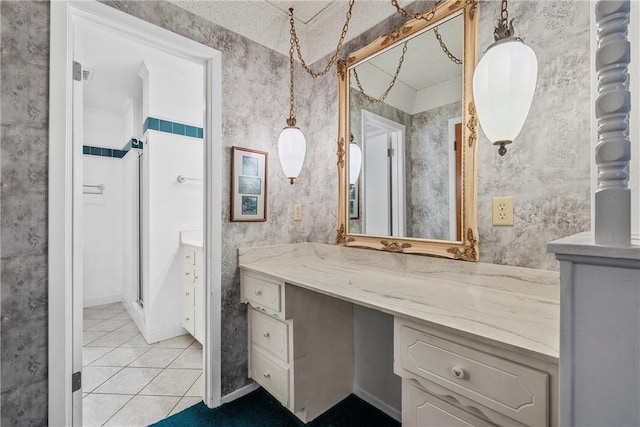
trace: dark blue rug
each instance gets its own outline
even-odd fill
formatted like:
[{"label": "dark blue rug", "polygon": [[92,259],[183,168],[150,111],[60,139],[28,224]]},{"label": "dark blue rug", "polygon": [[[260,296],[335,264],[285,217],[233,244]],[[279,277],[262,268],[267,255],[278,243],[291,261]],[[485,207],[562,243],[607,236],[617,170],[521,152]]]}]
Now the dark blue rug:
[{"label": "dark blue rug", "polygon": [[[214,409],[209,409],[202,402],[152,425],[158,427],[197,427],[201,426],[220,427],[247,427],[251,426],[270,427],[301,427],[305,425],[263,389],[259,388],[243,397]],[[352,394],[324,413],[306,425],[316,427],[399,427],[401,424],[356,396]]]}]

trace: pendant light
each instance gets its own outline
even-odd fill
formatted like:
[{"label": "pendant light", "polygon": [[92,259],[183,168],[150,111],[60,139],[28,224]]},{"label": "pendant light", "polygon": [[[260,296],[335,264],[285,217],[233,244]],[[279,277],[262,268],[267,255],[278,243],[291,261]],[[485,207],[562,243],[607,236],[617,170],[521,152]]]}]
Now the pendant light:
[{"label": "pendant light", "polygon": [[[294,50],[294,35],[292,32],[290,51],[289,49],[290,75],[290,109],[289,116],[286,120],[287,126],[282,131],[278,139],[278,153],[281,165],[284,172],[292,185],[295,181],[298,176],[303,166],[306,150],[306,140],[301,130],[296,126],[296,122],[294,102],[294,60],[293,56]],[[290,20],[293,20],[293,8],[289,8],[289,12]]]},{"label": "pendant light", "polygon": [[353,142],[354,138],[352,133],[350,136],[349,153],[349,180],[350,186],[354,186],[360,174],[362,163],[362,152],[359,146]]},{"label": "pendant light", "polygon": [[530,109],[535,89],[537,77],[537,61],[535,53],[530,47],[526,46],[521,38],[514,36],[513,19],[508,23],[507,0],[503,0],[501,14],[494,32],[494,43],[490,45],[475,70],[473,80],[473,92],[479,121],[485,134],[493,144],[499,146],[499,155],[504,156],[507,150],[505,145],[510,144],[517,136],[522,128]]}]

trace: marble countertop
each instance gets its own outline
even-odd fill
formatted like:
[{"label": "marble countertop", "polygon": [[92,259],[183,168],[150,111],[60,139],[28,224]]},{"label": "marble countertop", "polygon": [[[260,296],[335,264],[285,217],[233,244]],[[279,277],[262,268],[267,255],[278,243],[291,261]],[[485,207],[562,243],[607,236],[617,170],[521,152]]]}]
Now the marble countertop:
[{"label": "marble countertop", "polygon": [[185,244],[202,248],[203,246],[203,238],[202,231],[198,230],[186,230],[180,232],[180,238],[181,244]]},{"label": "marble countertop", "polygon": [[557,362],[559,354],[559,272],[548,271],[481,263],[473,263],[443,259],[391,253],[311,243],[302,243],[239,249],[239,268],[269,275],[294,285],[394,315],[416,319],[453,330],[518,351],[524,351],[535,357]]}]

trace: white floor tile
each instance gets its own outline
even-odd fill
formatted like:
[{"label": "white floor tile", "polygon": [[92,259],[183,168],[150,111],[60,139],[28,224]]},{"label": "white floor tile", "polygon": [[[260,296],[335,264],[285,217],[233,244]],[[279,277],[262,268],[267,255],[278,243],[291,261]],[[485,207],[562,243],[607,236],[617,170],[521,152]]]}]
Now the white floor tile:
[{"label": "white floor tile", "polygon": [[117,347],[128,341],[132,338],[137,335],[137,332],[121,331],[113,331],[115,332],[110,332],[88,344],[88,346],[92,346]]},{"label": "white floor tile", "polygon": [[[126,366],[132,362],[147,351],[149,349],[143,348],[127,348],[121,347],[115,349],[91,363],[92,366],[118,366],[122,367]],[[94,347],[85,347],[86,350]]]},{"label": "white floor tile", "polygon": [[201,374],[195,382],[189,389],[185,394],[185,396],[193,397],[197,397],[202,400],[204,393],[204,375]]},{"label": "white floor tile", "polygon": [[115,414],[129,401],[135,396],[131,395],[119,395],[97,394],[90,394],[82,400],[83,408],[83,426],[101,426]]},{"label": "white floor tile", "polygon": [[173,415],[182,411],[183,410],[188,408],[201,402],[202,402],[202,398],[198,397],[189,397],[187,396],[182,398],[174,408],[169,415]]},{"label": "white floor tile", "polygon": [[195,340],[194,341],[189,348],[194,349],[198,348],[201,349],[203,348],[202,344],[199,341]]},{"label": "white floor tile", "polygon": [[191,335],[187,334],[179,336],[166,340],[162,341],[157,344],[157,347],[166,348],[172,348],[185,349],[189,347],[195,340]]},{"label": "white floor tile", "polygon": [[82,386],[83,392],[90,392],[92,391],[110,378],[115,374],[123,368],[117,367],[103,367],[85,366],[82,371]]},{"label": "white floor tile", "polygon": [[144,388],[140,393],[142,395],[150,395],[177,396],[182,397],[194,383],[201,374],[199,371],[186,369],[165,369]]},{"label": "white floor tile", "polygon": [[86,366],[100,358],[109,352],[114,350],[114,348],[106,347],[83,347],[82,351],[83,355],[83,366]]},{"label": "white floor tile", "polygon": [[[142,335],[138,333],[132,338],[126,342],[120,345],[120,347],[135,347],[150,348],[155,347],[155,344],[149,344]],[[121,332],[121,329],[117,330]]]},{"label": "white floor tile", "polygon": [[179,356],[183,350],[179,349],[153,347],[130,364],[133,367],[142,367],[165,368]]},{"label": "white floor tile", "polygon": [[86,331],[91,327],[103,322],[105,320],[99,319],[83,319],[83,330]]},{"label": "white floor tile", "polygon": [[129,321],[129,322],[118,328],[117,331],[134,331],[139,333],[140,332],[138,327],[137,326],[133,321]]},{"label": "white floor tile", "polygon": [[124,319],[131,320],[131,318],[129,314],[126,310],[124,310],[112,317],[112,319]]},{"label": "white floor tile", "polygon": [[168,367],[171,368],[201,369],[203,368],[203,353],[202,349],[194,349],[188,348]]},{"label": "white floor tile", "polygon": [[107,334],[109,332],[101,331],[83,331],[83,346],[84,346]]},{"label": "white floor tile", "polygon": [[97,393],[126,394],[137,394],[158,375],[161,371],[160,369],[148,368],[130,368],[128,367],[123,369],[108,380],[93,392]]},{"label": "white floor tile", "polygon": [[180,399],[179,397],[156,396],[136,396],[114,416],[107,422],[106,426],[116,426],[120,427],[131,426],[146,426],[165,418]]},{"label": "white floor tile", "polygon": [[122,311],[118,310],[102,309],[88,308],[83,310],[83,319],[100,319],[104,320],[109,319]]},{"label": "white floor tile", "polygon": [[122,302],[117,302],[113,303],[105,304],[97,306],[89,307],[87,308],[93,309],[97,309],[102,310],[106,309],[117,310],[125,310],[125,308]]},{"label": "white floor tile", "polygon": [[116,330],[130,322],[126,319],[109,319],[101,322],[85,329],[85,330],[90,331],[102,331],[111,332]]}]

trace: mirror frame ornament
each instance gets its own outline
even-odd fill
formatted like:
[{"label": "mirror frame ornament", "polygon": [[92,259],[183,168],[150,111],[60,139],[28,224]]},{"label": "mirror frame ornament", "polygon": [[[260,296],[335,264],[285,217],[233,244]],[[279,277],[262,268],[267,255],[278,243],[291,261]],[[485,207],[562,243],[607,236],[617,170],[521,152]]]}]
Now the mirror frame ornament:
[{"label": "mirror frame ornament", "polygon": [[[473,75],[477,61],[477,38],[478,4],[477,0],[448,0],[436,6],[432,20],[414,19],[349,55],[347,59],[338,61],[337,70],[338,74],[339,114],[337,152],[339,199],[338,223],[336,243],[340,245],[399,253],[428,255],[468,261],[479,261],[477,219],[477,160],[478,120],[473,99],[472,86]],[[463,139],[462,166],[462,185],[461,228],[457,234],[462,237],[459,241],[432,240],[411,238],[401,238],[348,233],[348,192],[347,187],[348,139],[349,82],[347,77],[349,69],[378,54],[431,27],[452,15],[460,14],[461,9],[464,23],[464,51],[463,64],[464,68],[462,126]],[[429,11],[423,15],[428,17]]]}]

